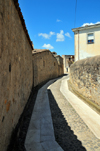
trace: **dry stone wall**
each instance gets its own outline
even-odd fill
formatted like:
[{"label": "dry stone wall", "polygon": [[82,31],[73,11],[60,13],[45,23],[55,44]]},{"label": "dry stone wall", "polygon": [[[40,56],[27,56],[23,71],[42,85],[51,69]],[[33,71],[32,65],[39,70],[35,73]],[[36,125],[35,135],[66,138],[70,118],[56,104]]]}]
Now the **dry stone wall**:
[{"label": "dry stone wall", "polygon": [[9,143],[12,131],[15,127],[22,112],[28,99],[32,86],[33,81],[32,62],[32,47],[23,28],[23,26],[13,0],[0,0],[0,151],[6,151],[7,147]]},{"label": "dry stone wall", "polygon": [[84,97],[88,99],[92,102],[99,107],[100,107],[100,56],[96,56],[94,57],[93,57],[81,60],[76,62],[72,65],[71,64],[70,71],[70,80],[71,84],[75,90],[76,91]]}]

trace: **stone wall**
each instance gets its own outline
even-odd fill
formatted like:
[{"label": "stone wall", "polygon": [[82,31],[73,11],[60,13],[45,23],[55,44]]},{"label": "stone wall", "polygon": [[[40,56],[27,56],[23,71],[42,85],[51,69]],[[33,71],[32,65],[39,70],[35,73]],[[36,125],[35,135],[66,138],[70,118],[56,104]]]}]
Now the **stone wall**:
[{"label": "stone wall", "polygon": [[75,62],[72,66],[71,64],[70,71],[70,82],[75,91],[79,93],[82,96],[87,99],[93,104],[100,108],[100,56],[94,56],[96,57],[92,57],[87,59],[85,59]]},{"label": "stone wall", "polygon": [[[6,151],[7,147],[9,143],[12,131],[15,127],[22,112],[28,99],[29,95],[31,91],[33,81],[32,62],[32,48],[30,39],[29,39],[27,31],[23,22],[22,14],[21,13],[16,0],[0,0],[0,151]],[[18,10],[16,8],[17,6]],[[16,1],[16,6],[15,4]]]},{"label": "stone wall", "polygon": [[56,59],[53,55],[49,50],[43,50],[39,49],[41,50],[36,50],[36,51],[34,50],[32,55],[33,63],[33,71],[34,75],[33,80],[34,78],[33,82],[34,80],[34,86],[36,86],[43,82],[53,78],[58,77],[58,63]]},{"label": "stone wall", "polygon": [[63,58],[60,56],[58,55],[54,57],[57,59],[58,65],[58,76],[60,76],[64,74],[64,69],[63,62]]}]

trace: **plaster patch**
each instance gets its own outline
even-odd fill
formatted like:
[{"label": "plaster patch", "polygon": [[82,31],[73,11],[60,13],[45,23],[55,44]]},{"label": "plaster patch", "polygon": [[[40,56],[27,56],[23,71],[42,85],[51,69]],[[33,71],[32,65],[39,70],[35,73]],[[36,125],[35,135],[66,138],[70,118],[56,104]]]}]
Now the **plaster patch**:
[{"label": "plaster patch", "polygon": [[79,58],[81,59],[90,58],[88,57],[93,57],[95,55],[85,52],[84,50],[80,50],[79,54]]}]

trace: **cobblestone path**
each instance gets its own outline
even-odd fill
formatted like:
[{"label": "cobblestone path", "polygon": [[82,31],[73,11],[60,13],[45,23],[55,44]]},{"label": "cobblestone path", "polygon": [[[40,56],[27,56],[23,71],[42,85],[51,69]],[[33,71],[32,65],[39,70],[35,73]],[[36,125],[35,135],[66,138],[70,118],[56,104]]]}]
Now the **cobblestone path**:
[{"label": "cobblestone path", "polygon": [[60,145],[63,149],[65,151],[86,151],[84,150],[91,151],[100,151],[100,139],[96,138],[96,137],[91,131],[88,127],[76,112],[71,105],[62,94],[60,91],[60,87],[62,79],[67,79],[67,77],[66,76],[60,79],[59,79],[49,87],[48,92],[50,104],[51,111],[53,122],[55,133],[56,140]]}]

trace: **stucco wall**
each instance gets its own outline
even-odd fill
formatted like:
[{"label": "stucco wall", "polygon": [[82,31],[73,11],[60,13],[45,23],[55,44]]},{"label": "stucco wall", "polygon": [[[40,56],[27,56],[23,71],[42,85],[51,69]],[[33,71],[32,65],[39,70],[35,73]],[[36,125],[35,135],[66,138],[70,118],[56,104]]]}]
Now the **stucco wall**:
[{"label": "stucco wall", "polygon": [[49,50],[44,51],[35,53],[34,53],[32,57],[33,61],[33,67],[34,79],[33,77],[34,81],[34,86],[36,86],[41,83],[47,80],[54,78],[58,76],[58,63],[56,59],[53,55]]},{"label": "stucco wall", "polygon": [[97,56],[86,59],[81,60],[76,62],[71,66],[70,71],[70,81],[73,88],[83,96],[88,99],[95,104],[100,107],[100,55],[98,56]]},{"label": "stucco wall", "polygon": [[79,60],[79,33],[77,32],[75,33],[74,34],[74,43],[75,55],[75,61]]},{"label": "stucco wall", "polygon": [[0,151],[6,151],[7,146],[9,143],[12,131],[15,127],[16,123],[17,123],[20,116],[28,99],[31,89],[33,80],[32,63],[32,48],[27,37],[22,25],[20,18],[13,2],[13,0],[0,0]]},{"label": "stucco wall", "polygon": [[[75,33],[75,38],[74,36],[75,40],[75,61],[86,58],[91,57],[98,55],[100,55],[100,49],[99,51],[100,45],[100,27],[95,27],[97,28],[86,29],[79,31],[79,34],[77,30]],[[92,44],[87,44],[87,34],[88,34],[90,33],[94,33],[94,43]]]}]

